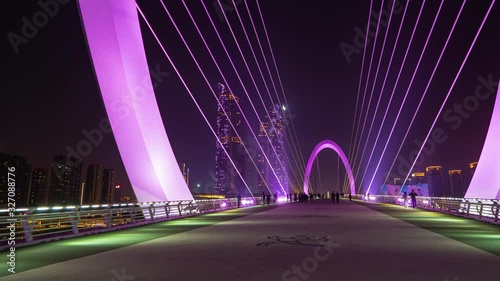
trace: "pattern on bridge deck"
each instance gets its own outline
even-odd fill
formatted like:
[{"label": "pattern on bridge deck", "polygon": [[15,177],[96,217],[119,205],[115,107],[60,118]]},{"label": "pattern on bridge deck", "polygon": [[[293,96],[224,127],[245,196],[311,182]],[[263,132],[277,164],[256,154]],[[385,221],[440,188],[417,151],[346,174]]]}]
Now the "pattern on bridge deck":
[{"label": "pattern on bridge deck", "polygon": [[[229,212],[237,218],[182,232],[177,235],[171,235],[132,245],[104,251],[104,245],[93,243],[90,236],[85,244],[63,249],[53,249],[61,254],[71,255],[70,250],[99,247],[98,253],[53,264],[6,277],[1,280],[12,281],[38,280],[43,281],[133,280],[190,281],[256,281],[300,281],[304,280],[373,281],[441,281],[445,280],[472,281],[497,281],[500,257],[395,217],[374,210],[362,204],[342,200],[340,204],[332,204],[327,200],[318,200],[311,203],[285,205],[279,208],[253,208],[267,211],[240,210]],[[395,211],[400,212],[402,217],[429,217],[429,213],[395,207]],[[449,216],[431,213],[440,219],[436,221],[446,229]],[[44,253],[39,253],[38,257],[49,258],[53,255],[48,247]],[[109,235],[109,243],[115,243],[120,239]],[[489,225],[479,224],[466,226],[470,229]],[[464,226],[474,222],[463,219]],[[170,232],[165,227],[155,231]],[[140,237],[149,231],[145,231],[135,234]],[[249,211],[250,216],[238,214]],[[122,278],[125,273],[130,279]],[[317,246],[325,242],[327,246]],[[28,247],[25,255],[31,251]],[[184,220],[177,220],[178,225]]]},{"label": "pattern on bridge deck", "polygon": [[[215,224],[272,209],[280,205],[272,205],[270,206],[258,206],[240,209],[236,209],[186,218],[151,224],[144,226],[119,230],[93,235],[79,237],[16,249],[16,273],[37,268],[56,263],[91,255],[124,247],[148,241]],[[2,260],[0,264],[0,277],[12,274],[7,271],[8,265]]]}]

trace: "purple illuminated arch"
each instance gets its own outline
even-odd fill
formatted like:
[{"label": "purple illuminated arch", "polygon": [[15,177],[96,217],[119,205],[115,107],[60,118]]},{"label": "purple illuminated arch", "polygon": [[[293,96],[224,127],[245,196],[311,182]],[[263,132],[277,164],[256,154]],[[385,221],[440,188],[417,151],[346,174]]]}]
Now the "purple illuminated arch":
[{"label": "purple illuminated arch", "polygon": [[175,200],[194,200],[182,175],[172,150],[161,118],[151,80],[143,44],[135,0],[79,0],[80,13],[91,57],[106,110],[121,157],[137,198],[139,202]]},{"label": "purple illuminated arch", "polygon": [[308,189],[309,179],[312,167],[315,160],[320,151],[324,149],[331,149],[335,151],[339,156],[343,164],[346,169],[348,177],[350,184],[350,190],[351,194],[356,194],[355,185],[353,174],[348,160],[345,154],[341,148],[334,142],[330,140],[324,140],[316,145],[311,154],[308,161],[305,172],[304,183],[303,189],[304,193],[308,193]]},{"label": "purple illuminated arch", "polygon": [[[500,199],[500,150],[499,146],[500,140],[500,88],[497,92],[495,104],[489,128],[481,155],[472,179],[469,187],[464,198]],[[476,89],[477,92],[483,86],[479,86]]]}]

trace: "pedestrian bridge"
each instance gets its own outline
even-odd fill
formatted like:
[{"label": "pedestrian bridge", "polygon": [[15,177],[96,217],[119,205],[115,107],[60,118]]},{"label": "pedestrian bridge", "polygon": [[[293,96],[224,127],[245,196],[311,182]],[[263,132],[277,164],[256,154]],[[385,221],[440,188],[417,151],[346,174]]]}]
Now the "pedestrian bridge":
[{"label": "pedestrian bridge", "polygon": [[500,230],[498,224],[481,222],[470,218],[423,209],[405,209],[398,205],[359,200],[341,199],[340,204],[334,204],[329,200],[316,200],[304,203],[288,203],[252,206],[170,220],[129,228],[24,247],[16,249],[16,274],[9,274],[7,262],[1,263],[3,280],[241,280],[410,280],[419,281],[426,280],[489,281],[499,280],[498,267],[500,263]]}]

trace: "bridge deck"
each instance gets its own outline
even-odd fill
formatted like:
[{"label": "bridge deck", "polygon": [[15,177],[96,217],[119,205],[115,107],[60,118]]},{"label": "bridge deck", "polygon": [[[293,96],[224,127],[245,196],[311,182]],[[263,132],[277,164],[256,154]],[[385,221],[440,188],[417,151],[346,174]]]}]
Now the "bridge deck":
[{"label": "bridge deck", "polygon": [[[255,207],[212,214],[87,237],[76,238],[17,250],[17,274],[6,277],[1,280],[190,280],[294,280],[373,280],[456,281],[488,281],[499,280],[500,252],[500,230],[497,226],[442,214],[416,210],[406,210],[396,206],[342,201],[338,206],[326,201],[316,201],[311,203],[284,205],[278,208],[268,207]],[[0,275],[8,275],[6,264],[2,262]]]}]

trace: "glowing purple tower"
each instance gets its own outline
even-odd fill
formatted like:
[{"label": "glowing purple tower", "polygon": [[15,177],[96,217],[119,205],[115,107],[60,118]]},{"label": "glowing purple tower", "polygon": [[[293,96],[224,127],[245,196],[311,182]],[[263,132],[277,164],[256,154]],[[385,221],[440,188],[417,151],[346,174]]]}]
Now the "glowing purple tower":
[{"label": "glowing purple tower", "polygon": [[174,200],[194,200],[181,173],[167,137],[162,121],[153,89],[143,44],[135,0],[79,0],[79,7],[91,57],[106,110],[120,154],[136,196],[139,202]]},{"label": "glowing purple tower", "polygon": [[498,90],[494,108],[489,128],[481,155],[474,172],[472,180],[465,196],[467,198],[500,199],[500,151],[499,147],[500,135],[500,90]]}]

